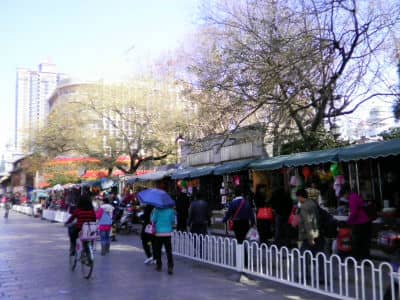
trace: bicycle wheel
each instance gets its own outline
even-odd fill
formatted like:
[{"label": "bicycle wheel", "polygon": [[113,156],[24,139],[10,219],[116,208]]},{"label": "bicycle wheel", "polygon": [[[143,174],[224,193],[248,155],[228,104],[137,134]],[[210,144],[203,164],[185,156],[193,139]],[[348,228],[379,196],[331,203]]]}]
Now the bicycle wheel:
[{"label": "bicycle wheel", "polygon": [[91,242],[84,242],[84,248],[81,255],[81,268],[82,274],[84,278],[88,279],[91,277],[93,270],[94,263],[94,259],[93,250]]}]

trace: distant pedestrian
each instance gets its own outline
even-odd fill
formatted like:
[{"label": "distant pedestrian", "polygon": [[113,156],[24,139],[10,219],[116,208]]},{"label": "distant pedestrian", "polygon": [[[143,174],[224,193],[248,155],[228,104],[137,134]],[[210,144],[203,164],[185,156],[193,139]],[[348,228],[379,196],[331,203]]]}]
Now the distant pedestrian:
[{"label": "distant pedestrian", "polygon": [[243,196],[242,188],[236,187],[234,191],[234,195],[235,197],[230,204],[227,212],[223,220],[224,224],[230,220],[234,221],[233,222],[233,230],[235,234],[236,241],[240,244],[242,244],[246,237],[246,235],[250,228],[255,225],[255,216],[250,204]]},{"label": "distant pedestrian", "polygon": [[311,200],[315,201],[318,205],[322,204],[322,200],[321,193],[319,188],[318,179],[316,178],[312,178],[311,182],[306,190],[308,195],[308,199]]},{"label": "distant pedestrian", "polygon": [[207,228],[210,220],[210,216],[208,207],[208,203],[204,200],[204,196],[199,190],[194,190],[194,200],[191,204],[189,209],[188,224],[190,227],[190,232],[194,234],[205,235],[207,234]]},{"label": "distant pedestrian", "polygon": [[289,193],[285,192],[284,187],[279,187],[273,191],[270,201],[271,202],[271,206],[274,210],[275,216],[275,223],[274,242],[279,246],[290,246],[290,230],[288,222],[289,217],[293,207],[292,200]]},{"label": "distant pedestrian", "polygon": [[182,232],[186,232],[187,230],[187,222],[190,204],[188,195],[182,191],[179,191],[176,201],[177,222],[177,230]]},{"label": "distant pedestrian", "polygon": [[349,206],[349,214],[348,223],[352,229],[352,254],[355,258],[359,260],[366,259],[370,257],[371,238],[371,221],[367,213],[365,208],[367,204],[361,196],[351,191],[350,185],[344,184],[340,192],[340,197],[348,200]]},{"label": "distant pedestrian", "polygon": [[319,218],[318,205],[315,201],[308,199],[307,191],[303,189],[299,189],[296,193],[300,206],[300,210],[299,217],[300,215],[299,230],[299,241],[302,243],[301,248],[303,251],[308,250],[315,254],[318,252],[323,251],[323,239],[320,235],[319,228]]},{"label": "distant pedestrian", "polygon": [[[321,235],[319,230],[320,226],[318,204],[313,200],[308,199],[307,191],[305,189],[301,189],[295,192],[300,206],[299,211],[300,218],[299,225],[299,240],[301,244],[301,248],[300,249],[302,253],[309,251],[315,256],[320,252],[324,252],[324,239]],[[321,256],[318,256],[318,264],[314,264],[309,255],[304,255],[305,262],[304,264],[306,268],[304,271],[306,275],[307,282],[313,278],[310,273],[314,270],[315,273],[314,278],[316,281],[317,277],[320,284],[324,283],[324,268],[325,270],[324,262]],[[318,277],[315,275],[318,274]]]},{"label": "distant pedestrian", "polygon": [[101,255],[105,256],[104,255],[110,252],[110,244],[111,242],[110,233],[112,229],[112,219],[114,207],[110,204],[108,198],[104,198],[103,203],[97,211],[96,216],[97,219],[99,223],[99,228],[101,243]]},{"label": "distant pedestrian", "polygon": [[146,227],[151,224],[151,215],[154,209],[154,207],[150,205],[146,205],[143,212],[143,224],[141,232],[141,236],[142,244],[144,250],[147,258],[146,258],[144,262],[145,264],[149,264],[155,262],[154,240],[154,238],[153,234],[149,233],[146,232]]},{"label": "distant pedestrian", "polygon": [[11,209],[12,205],[10,199],[7,197],[5,197],[5,201],[4,205],[5,211],[4,218],[8,218],[9,216],[9,212]]},{"label": "distant pedestrian", "polygon": [[173,263],[172,245],[171,238],[173,230],[175,223],[175,211],[171,208],[159,209],[161,208],[155,208],[151,217],[151,222],[155,225],[154,249],[154,253],[157,267],[156,268],[157,272],[162,270],[162,248],[164,245],[166,253],[168,262],[168,274],[172,275],[173,273],[174,261]]}]

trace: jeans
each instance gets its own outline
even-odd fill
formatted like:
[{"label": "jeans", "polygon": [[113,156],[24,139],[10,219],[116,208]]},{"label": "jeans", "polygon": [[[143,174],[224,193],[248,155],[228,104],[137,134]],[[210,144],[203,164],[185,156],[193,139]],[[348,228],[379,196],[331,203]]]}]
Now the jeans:
[{"label": "jeans", "polygon": [[162,267],[162,259],[161,257],[162,253],[162,249],[163,245],[165,247],[168,263],[168,268],[172,269],[174,265],[173,260],[171,237],[172,236],[155,236],[154,239],[155,244],[154,249],[154,254],[156,261],[157,267],[160,268]]},{"label": "jeans", "polygon": [[233,230],[235,235],[236,241],[237,239],[238,244],[242,244],[246,237],[248,230],[249,232],[250,226],[249,221],[247,220],[235,220],[234,223]]},{"label": "jeans", "polygon": [[68,228],[68,230],[70,241],[70,252],[74,252],[76,248],[76,239],[77,239],[79,234],[79,230],[75,227],[77,226],[72,226]]},{"label": "jeans", "polygon": [[110,244],[110,230],[106,230],[108,231],[100,231],[100,237],[101,245],[104,246]]},{"label": "jeans", "polygon": [[[315,244],[311,245],[308,240],[304,240],[302,243],[300,251],[303,253],[308,250],[312,253],[314,257],[319,253],[324,251],[324,243],[325,241],[323,237],[318,237],[320,238],[315,239]],[[314,270],[316,269],[316,265],[313,265],[314,275],[315,273],[314,278],[316,279],[317,272],[318,272],[318,277],[320,282],[324,282],[324,270],[325,266],[323,264],[323,260],[321,256],[319,256],[318,263],[318,270],[319,271]],[[306,268],[305,273],[306,271],[306,277],[307,281],[309,281],[311,277],[311,267],[312,261],[311,263],[310,258],[308,254],[305,258],[307,261],[305,262]]]},{"label": "jeans", "polygon": [[370,254],[371,240],[371,224],[369,221],[368,223],[362,224],[357,224],[352,226],[352,253],[353,257],[359,260],[365,259],[369,258]]},{"label": "jeans", "polygon": [[206,235],[207,233],[207,224],[192,224],[191,227],[190,232],[194,234],[202,235]]}]

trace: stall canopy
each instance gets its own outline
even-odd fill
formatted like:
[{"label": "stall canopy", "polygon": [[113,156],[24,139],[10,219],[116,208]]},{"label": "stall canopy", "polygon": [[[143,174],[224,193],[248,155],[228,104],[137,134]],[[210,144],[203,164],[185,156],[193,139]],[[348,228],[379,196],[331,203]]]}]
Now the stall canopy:
[{"label": "stall canopy", "polygon": [[158,181],[171,176],[175,170],[169,170],[167,171],[157,171],[153,173],[150,173],[135,177],[137,182]]},{"label": "stall canopy", "polygon": [[325,163],[343,161],[343,162],[375,158],[391,156],[396,155],[400,155],[400,139],[390,141],[369,143],[367,144],[356,145],[340,148],[325,150],[300,153],[278,156],[266,159],[258,160],[251,163],[249,167],[254,170],[274,170],[286,167],[293,167],[309,165],[317,165]]},{"label": "stall canopy", "polygon": [[202,167],[193,167],[182,169],[177,170],[174,174],[172,174],[171,178],[175,180],[183,179],[196,178],[204,176],[210,175],[214,172],[215,166],[204,166]]},{"label": "stall canopy", "polygon": [[196,168],[187,168],[185,169],[177,169],[175,173],[171,175],[171,178],[174,180],[186,179],[190,178],[190,172],[194,170]]},{"label": "stall canopy", "polygon": [[89,181],[83,182],[81,184],[82,187],[97,187],[101,188],[101,180],[97,180],[93,181]]},{"label": "stall canopy", "polygon": [[257,160],[257,161],[251,163],[249,167],[252,169],[261,171],[264,170],[275,170],[280,169],[284,167],[284,162],[288,159],[289,155],[286,155],[282,156],[278,156],[266,159]]},{"label": "stall canopy", "polygon": [[355,145],[347,147],[340,149],[339,156],[339,160],[344,162],[351,161],[367,159],[375,159],[380,157],[384,157],[398,155],[400,154],[400,139],[390,140],[391,141],[369,143],[365,144]]},{"label": "stall canopy", "polygon": [[221,175],[233,173],[238,172],[245,170],[247,170],[250,164],[250,163],[254,161],[254,159],[250,159],[252,160],[246,160],[231,162],[225,163],[219,166],[215,167],[214,172],[215,175]]},{"label": "stall canopy", "polygon": [[215,166],[205,166],[203,167],[195,168],[189,173],[190,178],[196,178],[204,176],[211,175],[213,172],[215,168]]},{"label": "stall canopy", "polygon": [[338,161],[338,157],[339,149],[331,149],[327,150],[308,152],[298,153],[288,156],[284,163],[284,166],[289,167],[293,167],[309,165],[315,165]]}]

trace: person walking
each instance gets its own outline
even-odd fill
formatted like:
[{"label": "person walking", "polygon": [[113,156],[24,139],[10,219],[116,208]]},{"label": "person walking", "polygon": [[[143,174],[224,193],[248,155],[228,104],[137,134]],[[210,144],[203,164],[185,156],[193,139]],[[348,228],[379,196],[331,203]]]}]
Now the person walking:
[{"label": "person walking", "polygon": [[186,232],[187,230],[187,223],[189,206],[190,206],[189,198],[185,192],[183,191],[179,191],[178,194],[176,201],[177,222],[177,231]]},{"label": "person walking", "polygon": [[155,208],[151,216],[151,221],[155,226],[154,249],[154,254],[156,261],[156,270],[160,272],[162,269],[162,248],[164,245],[166,253],[168,262],[168,274],[171,275],[173,274],[174,261],[173,263],[172,245],[171,238],[173,230],[175,223],[175,219],[176,215],[174,209],[170,208]]},{"label": "person walking", "polygon": [[199,190],[194,190],[194,200],[191,204],[189,209],[188,224],[190,228],[190,232],[194,234],[203,235],[207,235],[207,228],[210,221],[210,216],[208,207],[208,203],[204,200],[204,196]]},{"label": "person walking", "polygon": [[284,187],[279,187],[273,191],[270,201],[275,214],[274,215],[275,219],[274,234],[274,243],[280,247],[285,246],[290,246],[290,236],[289,238],[290,229],[288,224],[288,220],[293,207],[292,200],[289,193],[285,192]]},{"label": "person walking", "polygon": [[98,219],[100,237],[101,241],[101,255],[103,256],[110,252],[110,245],[111,241],[110,237],[110,233],[112,229],[112,219],[114,207],[110,204],[108,198],[104,198],[103,203],[97,211],[96,216],[97,221]]},{"label": "person walking", "polygon": [[352,232],[352,240],[351,244],[353,257],[359,260],[366,259],[370,257],[371,238],[371,221],[365,209],[366,203],[362,197],[356,193],[352,192],[349,184],[345,184],[342,188],[339,195],[343,198],[348,200],[349,208],[349,217],[347,223],[351,226]]},{"label": "person walking", "polygon": [[250,228],[255,225],[255,218],[253,210],[250,204],[243,196],[243,192],[241,187],[236,187],[234,190],[234,195],[235,197],[230,204],[227,212],[224,217],[223,222],[225,223],[230,220],[233,221],[233,230],[238,244],[242,244],[246,237],[246,235]]},{"label": "person walking", "polygon": [[141,232],[141,236],[142,244],[144,250],[147,258],[146,258],[144,262],[145,264],[149,264],[155,262],[154,240],[154,236],[151,234],[146,232],[146,227],[151,224],[151,215],[154,209],[154,207],[150,205],[146,205],[143,212],[143,224]]},{"label": "person walking", "polygon": [[300,188],[296,193],[300,206],[300,210],[299,217],[300,215],[299,226],[299,240],[301,243],[301,247],[302,251],[310,250],[314,254],[323,250],[323,240],[320,235],[319,228],[319,215],[317,203],[313,200],[308,199],[308,195],[306,190]]},{"label": "person walking", "polygon": [[[299,204],[299,214],[300,218],[299,223],[299,240],[301,244],[300,250],[303,254],[307,251],[310,251],[314,257],[320,252],[323,252],[324,248],[324,239],[321,235],[319,230],[320,226],[318,204],[313,200],[308,199],[308,195],[306,189],[301,189],[296,192],[296,194]],[[319,266],[314,277],[320,284],[324,283],[324,269],[325,267],[321,256],[318,256],[318,266],[315,263],[312,269],[311,266],[313,263],[309,255],[304,255],[306,269],[305,271],[307,281],[311,281],[311,271],[316,269]]]},{"label": "person walking", "polygon": [[12,205],[10,199],[7,197],[5,197],[5,201],[4,205],[5,211],[4,218],[8,218],[9,216],[9,212],[11,209]]}]

